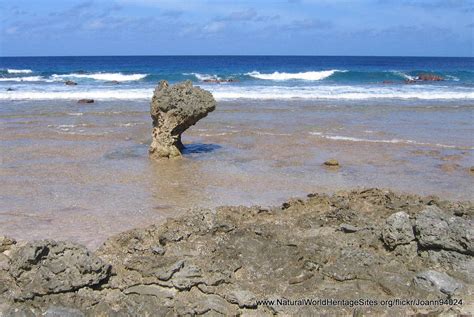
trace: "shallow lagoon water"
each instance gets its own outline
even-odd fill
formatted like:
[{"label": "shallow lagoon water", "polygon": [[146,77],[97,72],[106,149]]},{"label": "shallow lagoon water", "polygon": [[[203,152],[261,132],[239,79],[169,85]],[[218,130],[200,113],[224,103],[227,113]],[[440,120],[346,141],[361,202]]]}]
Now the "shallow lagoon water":
[{"label": "shallow lagoon water", "polygon": [[[150,141],[151,125],[148,101],[101,101],[87,105],[79,105],[72,101],[0,101],[0,184],[0,233],[19,239],[28,240],[50,238],[72,240],[95,248],[109,236],[122,231],[159,222],[192,208],[203,208],[224,205],[278,205],[293,195],[299,197],[314,191],[332,192],[357,186],[386,187],[399,191],[427,195],[434,194],[449,199],[472,200],[474,175],[468,170],[474,163],[474,106],[468,102],[458,103],[371,101],[336,102],[291,100],[242,100],[220,101],[216,110],[183,135],[183,141],[187,146],[182,159],[153,161],[148,158],[147,148]],[[335,171],[321,165],[328,158],[337,158],[343,166]]]}]

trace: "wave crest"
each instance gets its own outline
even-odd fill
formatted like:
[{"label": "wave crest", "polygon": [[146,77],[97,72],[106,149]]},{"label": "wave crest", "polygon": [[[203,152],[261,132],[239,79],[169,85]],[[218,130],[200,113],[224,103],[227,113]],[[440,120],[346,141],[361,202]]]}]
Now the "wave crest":
[{"label": "wave crest", "polygon": [[25,77],[16,77],[4,78],[0,78],[0,81],[9,82],[32,82],[47,81],[44,77],[40,76],[29,76]]},{"label": "wave crest", "polygon": [[253,71],[245,74],[255,78],[266,80],[284,81],[285,80],[301,80],[316,81],[321,80],[327,78],[331,76],[337,72],[344,72],[346,71],[334,70],[328,70],[324,71],[314,71],[294,73],[279,72],[275,72],[270,74],[261,73],[257,71]]},{"label": "wave crest", "polygon": [[65,74],[63,75],[53,74],[51,77],[55,79],[69,79],[73,78],[86,79],[90,79],[104,81],[116,81],[120,82],[129,81],[135,81],[143,79],[148,76],[145,74],[134,74],[112,73],[94,73],[90,74],[74,73],[69,74]]},{"label": "wave crest", "polygon": [[7,73],[12,74],[29,74],[33,72],[32,70],[28,69],[7,69]]}]

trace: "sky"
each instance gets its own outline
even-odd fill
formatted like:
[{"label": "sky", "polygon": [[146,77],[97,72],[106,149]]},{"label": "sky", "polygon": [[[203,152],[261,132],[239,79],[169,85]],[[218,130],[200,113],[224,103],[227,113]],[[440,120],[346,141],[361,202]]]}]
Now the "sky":
[{"label": "sky", "polygon": [[135,55],[349,55],[382,56],[474,56],[474,0],[233,0],[17,0],[0,0],[0,56]]}]

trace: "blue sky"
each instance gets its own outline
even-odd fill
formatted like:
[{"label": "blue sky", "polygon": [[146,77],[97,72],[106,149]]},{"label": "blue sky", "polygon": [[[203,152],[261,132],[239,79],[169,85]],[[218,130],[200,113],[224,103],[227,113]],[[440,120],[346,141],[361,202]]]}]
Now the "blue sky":
[{"label": "blue sky", "polygon": [[252,55],[385,55],[418,56],[474,56],[474,0],[247,0],[32,0],[0,0],[0,56],[80,55]]}]

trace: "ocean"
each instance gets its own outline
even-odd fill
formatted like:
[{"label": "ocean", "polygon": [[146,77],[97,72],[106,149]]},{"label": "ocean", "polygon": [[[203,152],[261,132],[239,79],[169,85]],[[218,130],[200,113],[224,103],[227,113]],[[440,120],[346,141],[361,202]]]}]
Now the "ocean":
[{"label": "ocean", "polygon": [[[474,58],[229,56],[133,57],[0,57],[0,232],[18,239],[28,240],[48,238],[77,241],[94,249],[108,237],[122,231],[159,222],[193,208],[211,208],[222,205],[278,205],[292,197],[302,197],[311,192],[331,192],[358,187],[388,188],[398,192],[440,196],[447,199],[473,200],[474,194],[474,84]],[[185,148],[182,159],[155,161],[150,159],[147,152],[151,139],[150,100],[155,86],[162,78],[173,82],[188,80],[212,92],[217,101],[217,109],[183,134]],[[443,81],[421,81],[416,78],[423,72],[442,77]],[[341,163],[338,169],[327,168],[322,163],[332,157]],[[78,104],[81,98],[93,98],[95,103]],[[77,82],[75,86],[64,85],[66,80]]]},{"label": "ocean", "polygon": [[[348,100],[389,99],[431,100],[474,100],[474,58],[383,57],[252,56],[120,56],[117,57],[0,57],[0,100],[31,100],[93,98],[99,100],[124,99],[149,99],[157,82],[162,79],[172,82],[190,80],[210,90],[218,100],[228,100],[241,98],[262,99],[325,99]],[[421,72],[440,75],[445,80],[437,82],[419,82],[407,85],[405,81],[415,79]],[[73,87],[63,85],[66,80],[76,81],[78,85]],[[217,84],[208,82],[215,80],[231,81]]]}]

